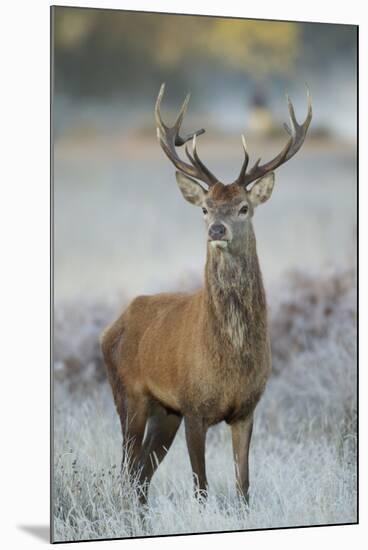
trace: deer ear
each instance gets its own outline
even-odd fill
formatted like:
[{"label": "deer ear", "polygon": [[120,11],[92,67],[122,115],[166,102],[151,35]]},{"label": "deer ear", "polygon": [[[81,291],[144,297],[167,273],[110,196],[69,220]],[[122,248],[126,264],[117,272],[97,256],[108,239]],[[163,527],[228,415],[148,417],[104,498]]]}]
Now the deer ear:
[{"label": "deer ear", "polygon": [[249,192],[249,196],[252,203],[254,207],[258,206],[258,205],[267,201],[271,196],[274,185],[275,176],[274,172],[270,172],[270,173],[266,175],[255,183]]},{"label": "deer ear", "polygon": [[189,202],[197,206],[201,206],[206,195],[207,191],[198,183],[193,179],[177,171],[176,174],[176,179],[179,187],[184,198]]}]

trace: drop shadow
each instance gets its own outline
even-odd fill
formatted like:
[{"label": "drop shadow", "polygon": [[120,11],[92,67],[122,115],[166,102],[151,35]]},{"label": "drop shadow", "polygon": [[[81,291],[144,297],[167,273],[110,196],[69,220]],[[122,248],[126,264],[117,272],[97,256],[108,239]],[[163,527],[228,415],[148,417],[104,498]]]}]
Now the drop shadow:
[{"label": "drop shadow", "polygon": [[50,541],[50,529],[49,525],[18,525],[17,528],[32,535],[37,538],[43,542],[49,543]]}]

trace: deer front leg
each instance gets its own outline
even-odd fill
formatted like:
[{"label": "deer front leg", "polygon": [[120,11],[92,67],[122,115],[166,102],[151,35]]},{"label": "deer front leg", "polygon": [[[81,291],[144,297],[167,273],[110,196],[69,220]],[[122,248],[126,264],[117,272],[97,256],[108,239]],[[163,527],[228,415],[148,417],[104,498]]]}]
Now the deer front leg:
[{"label": "deer front leg", "polygon": [[184,418],[186,440],[193,474],[195,494],[197,498],[206,498],[208,485],[206,476],[205,465],[205,443],[207,428],[202,419],[197,417],[189,416]]},{"label": "deer front leg", "polygon": [[240,420],[231,425],[233,450],[237,485],[238,492],[245,500],[248,504],[249,478],[249,451],[253,425],[253,416],[251,415],[244,420]]}]

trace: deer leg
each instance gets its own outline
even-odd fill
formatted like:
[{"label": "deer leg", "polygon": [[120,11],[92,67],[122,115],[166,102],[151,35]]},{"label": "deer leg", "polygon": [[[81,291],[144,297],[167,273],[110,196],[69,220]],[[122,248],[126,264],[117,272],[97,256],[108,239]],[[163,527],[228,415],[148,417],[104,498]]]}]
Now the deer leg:
[{"label": "deer leg", "polygon": [[121,421],[123,437],[123,446],[122,469],[126,468],[130,476],[133,477],[138,474],[140,466],[140,460],[139,460],[147,418],[148,407],[146,398],[142,396],[131,396],[127,395],[124,404],[124,411],[121,415]]},{"label": "deer leg", "polygon": [[146,434],[140,454],[139,461],[142,466],[140,477],[140,481],[142,486],[142,501],[146,500],[150,481],[157,468],[167,453],[174,439],[183,417],[172,414],[168,414],[165,408],[156,402],[152,408],[148,421]]},{"label": "deer leg", "polygon": [[237,488],[239,493],[245,500],[248,504],[249,478],[249,451],[253,425],[253,416],[251,415],[245,419],[236,421],[232,426],[231,424],[233,450],[236,474]]},{"label": "deer leg", "polygon": [[195,495],[200,498],[206,497],[208,485],[206,476],[205,465],[205,443],[207,428],[202,418],[185,416],[185,432],[187,445],[193,474]]}]

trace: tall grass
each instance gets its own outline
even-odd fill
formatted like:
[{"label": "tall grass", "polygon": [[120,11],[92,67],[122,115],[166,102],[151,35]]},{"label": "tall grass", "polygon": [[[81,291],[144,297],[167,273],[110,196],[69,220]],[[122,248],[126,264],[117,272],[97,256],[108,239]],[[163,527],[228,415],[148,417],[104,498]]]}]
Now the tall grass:
[{"label": "tall grass", "polygon": [[127,482],[126,472],[120,472],[121,438],[119,422],[105,378],[97,341],[101,328],[115,316],[114,308],[95,304],[70,304],[56,311],[54,453],[54,537],[57,541],[290,526],[356,522],[356,296],[354,272],[332,272],[317,276],[292,273],[269,293],[270,315],[274,370],[264,395],[256,410],[254,433],[251,448],[251,483],[249,508],[237,500],[229,430],[225,424],[209,429],[206,453],[210,496],[206,505],[199,505],[193,497],[190,465],[181,428],[172,447],[154,477],[151,485],[147,507],[143,510],[139,507],[135,488]]}]

